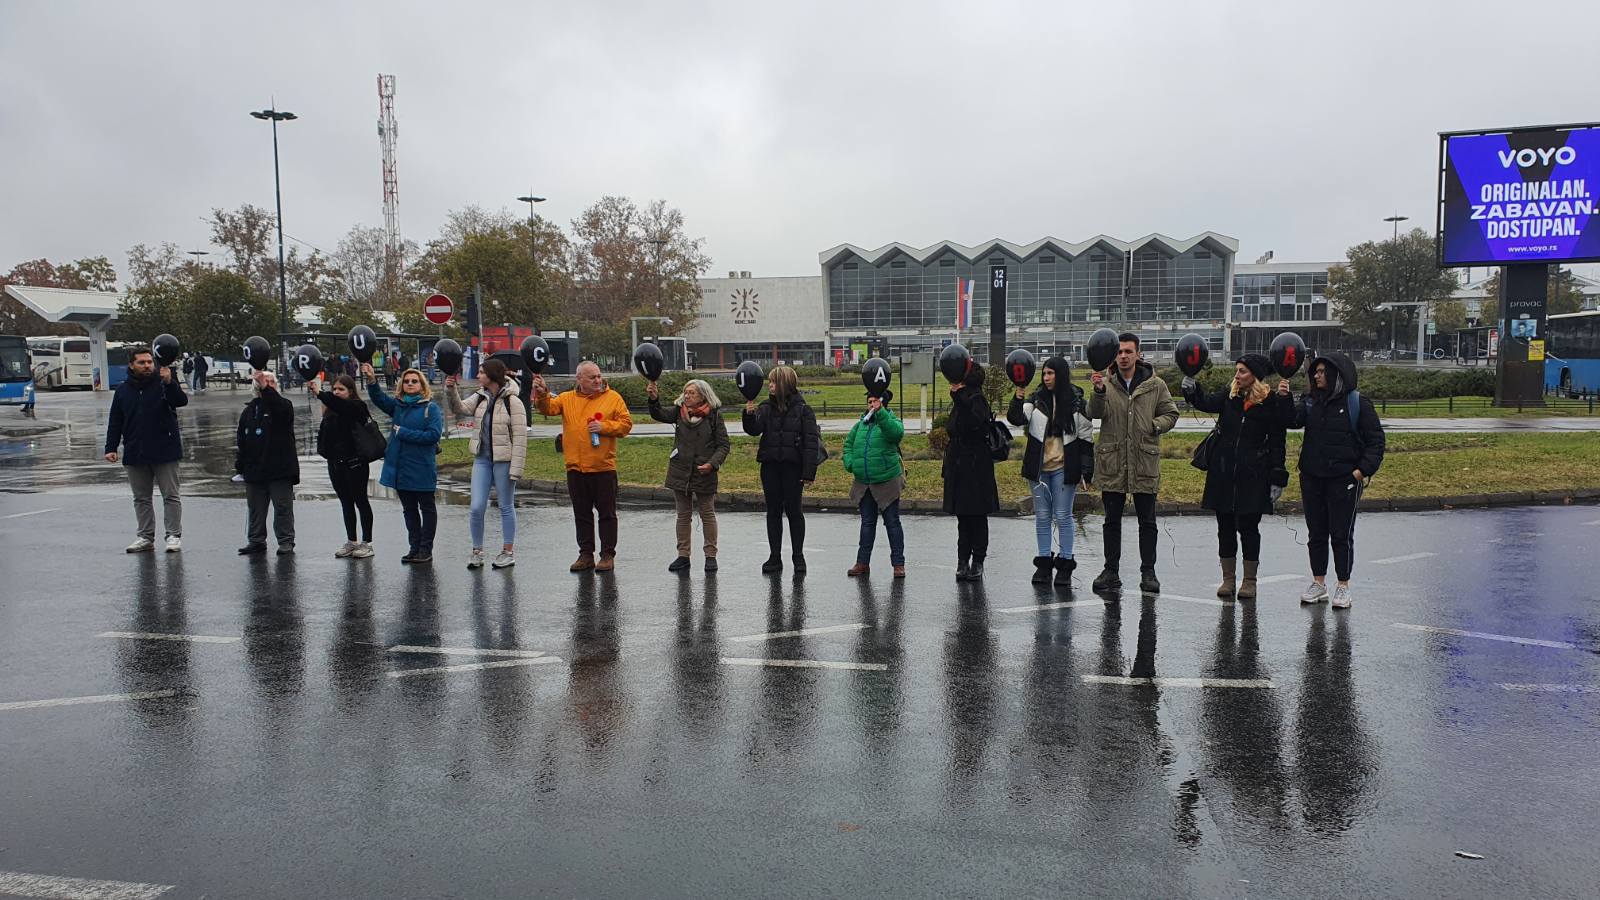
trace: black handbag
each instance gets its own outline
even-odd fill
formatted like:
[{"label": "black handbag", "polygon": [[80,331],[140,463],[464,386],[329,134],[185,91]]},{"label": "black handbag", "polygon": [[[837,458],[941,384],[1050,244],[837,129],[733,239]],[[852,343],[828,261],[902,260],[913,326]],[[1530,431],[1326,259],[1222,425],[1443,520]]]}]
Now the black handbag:
[{"label": "black handbag", "polygon": [[384,459],[388,442],[377,423],[369,417],[352,430],[353,444],[359,458],[364,464]]},{"label": "black handbag", "polygon": [[1209,458],[1220,436],[1220,427],[1215,425],[1211,432],[1197,445],[1191,460],[1191,467],[1201,471],[1207,471],[1209,466]]}]

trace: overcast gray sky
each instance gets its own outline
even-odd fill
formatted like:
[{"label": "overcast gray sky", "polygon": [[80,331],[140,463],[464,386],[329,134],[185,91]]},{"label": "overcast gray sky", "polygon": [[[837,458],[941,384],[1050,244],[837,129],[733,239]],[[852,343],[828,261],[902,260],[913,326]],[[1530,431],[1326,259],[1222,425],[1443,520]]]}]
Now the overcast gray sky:
[{"label": "overcast gray sky", "polygon": [[382,224],[376,74],[396,74],[401,230],[424,244],[448,210],[468,204],[524,210],[513,198],[530,190],[551,198],[540,211],[564,225],[601,194],[664,199],[684,210],[691,235],[705,237],[715,273],[746,268],[760,275],[816,274],[818,252],[839,243],[1017,240],[1219,232],[1239,238],[1244,262],[1271,248],[1280,260],[1331,260],[1352,243],[1390,233],[1381,219],[1397,210],[1432,231],[1438,130],[1600,120],[1594,46],[1600,3],[1586,2],[1104,3],[661,3],[593,1],[570,3],[96,3],[0,1],[0,267],[41,256],[58,261],[106,253],[121,269],[134,242],[204,245],[208,209],[273,203],[269,128],[246,114],[272,101],[302,117],[280,128],[286,231],[328,251],[353,224]]}]

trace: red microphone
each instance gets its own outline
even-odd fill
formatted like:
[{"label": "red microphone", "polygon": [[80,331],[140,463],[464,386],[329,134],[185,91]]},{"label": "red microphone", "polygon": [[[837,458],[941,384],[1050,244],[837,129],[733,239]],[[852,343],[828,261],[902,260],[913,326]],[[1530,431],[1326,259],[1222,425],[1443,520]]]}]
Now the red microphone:
[{"label": "red microphone", "polygon": [[[598,447],[600,444],[600,434],[597,432],[591,432],[591,447]],[[596,412],[593,416],[594,422],[599,422],[603,420],[603,413]]]}]

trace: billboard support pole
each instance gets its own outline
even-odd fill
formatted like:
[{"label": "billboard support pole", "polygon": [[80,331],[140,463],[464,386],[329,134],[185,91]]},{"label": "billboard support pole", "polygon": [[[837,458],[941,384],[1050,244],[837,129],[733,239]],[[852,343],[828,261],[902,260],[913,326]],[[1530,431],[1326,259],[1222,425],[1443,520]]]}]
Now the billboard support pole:
[{"label": "billboard support pole", "polygon": [[1500,306],[1499,323],[1501,331],[1497,361],[1495,406],[1544,406],[1545,341],[1549,266],[1545,263],[1525,263],[1504,266],[1500,282]]}]

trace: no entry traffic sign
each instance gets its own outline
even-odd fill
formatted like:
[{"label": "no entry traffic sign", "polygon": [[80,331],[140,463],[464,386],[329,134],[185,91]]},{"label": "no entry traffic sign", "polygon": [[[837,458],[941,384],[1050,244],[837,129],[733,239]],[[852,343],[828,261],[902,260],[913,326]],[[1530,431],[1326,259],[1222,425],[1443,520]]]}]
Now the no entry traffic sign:
[{"label": "no entry traffic sign", "polygon": [[430,323],[438,325],[448,324],[451,320],[453,313],[453,303],[448,296],[441,294],[434,294],[427,299],[424,304],[424,316]]}]

